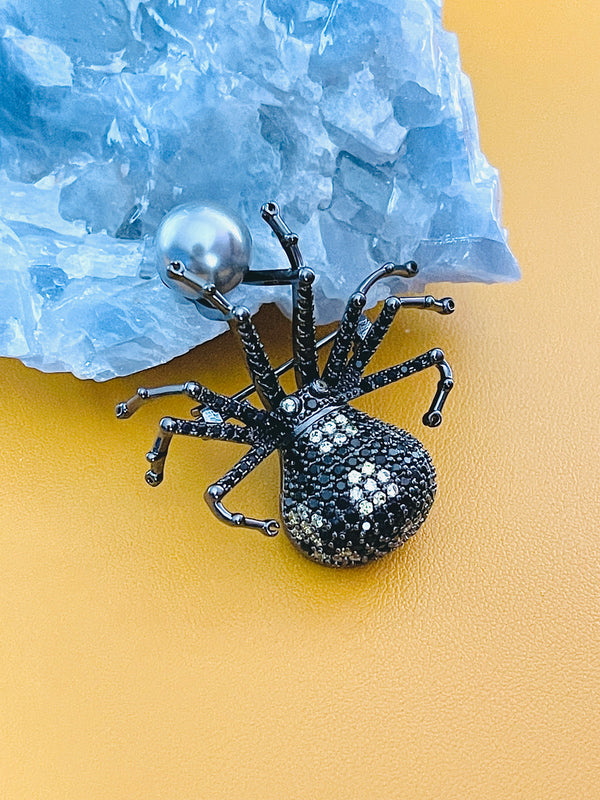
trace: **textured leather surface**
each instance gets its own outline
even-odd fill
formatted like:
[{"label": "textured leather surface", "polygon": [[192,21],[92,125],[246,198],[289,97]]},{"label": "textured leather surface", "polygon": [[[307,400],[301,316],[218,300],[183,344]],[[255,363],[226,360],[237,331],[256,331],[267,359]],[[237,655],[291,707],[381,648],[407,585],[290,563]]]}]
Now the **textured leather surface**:
[{"label": "textured leather surface", "polygon": [[[206,485],[226,471],[241,451],[231,444],[176,441],[164,485],[153,491],[143,483],[144,459],[161,413],[184,411],[182,402],[158,403],[126,423],[113,419],[112,406],[138,386],[196,378],[230,393],[246,381],[226,337],[146,375],[101,385],[35,372],[10,361],[2,361],[2,501],[0,505],[0,796],[9,800],[134,800],[362,798],[582,800],[600,797],[599,644],[598,364],[600,272],[598,123],[600,26],[596,2],[447,0],[446,25],[459,33],[465,69],[473,78],[484,150],[503,175],[506,223],[525,278],[516,286],[454,286],[457,310],[453,318],[411,313],[397,323],[374,366],[379,368],[434,346],[444,347],[458,381],[441,429],[424,430],[419,420],[431,396],[434,378],[426,373],[368,396],[359,407],[409,429],[425,442],[437,466],[441,490],[422,532],[387,560],[358,571],[333,572],[302,559],[282,535],[273,540],[218,525],[200,498]],[[232,495],[236,507],[260,515],[277,514],[278,462],[272,457]],[[286,358],[287,323],[270,310],[258,319],[273,357]]]}]

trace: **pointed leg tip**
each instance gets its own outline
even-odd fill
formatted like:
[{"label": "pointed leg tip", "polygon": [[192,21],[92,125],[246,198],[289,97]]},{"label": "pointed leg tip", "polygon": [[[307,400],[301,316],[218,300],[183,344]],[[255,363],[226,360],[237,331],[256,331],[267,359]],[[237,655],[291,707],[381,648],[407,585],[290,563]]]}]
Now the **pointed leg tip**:
[{"label": "pointed leg tip", "polygon": [[126,402],[118,403],[115,409],[116,417],[119,419],[128,419],[131,415],[128,407]]},{"label": "pointed leg tip", "polygon": [[163,475],[156,473],[149,469],[145,474],[145,479],[148,484],[152,487],[156,487],[162,483],[163,479]]},{"label": "pointed leg tip", "polygon": [[442,414],[438,411],[428,412],[428,413],[424,415],[423,420],[423,424],[429,427],[433,428],[437,427],[441,424],[442,420]]},{"label": "pointed leg tip", "polygon": [[261,214],[264,220],[275,216],[279,214],[279,207],[276,202],[270,201],[261,206]]},{"label": "pointed leg tip", "polygon": [[262,530],[265,535],[269,537],[274,537],[279,534],[280,526],[276,520],[272,519],[270,520],[265,520]]}]

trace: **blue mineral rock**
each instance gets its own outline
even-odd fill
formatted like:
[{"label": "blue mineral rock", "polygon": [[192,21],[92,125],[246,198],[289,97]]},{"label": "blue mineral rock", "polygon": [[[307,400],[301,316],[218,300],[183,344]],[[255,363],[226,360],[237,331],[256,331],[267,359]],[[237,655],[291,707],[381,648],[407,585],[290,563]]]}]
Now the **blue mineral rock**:
[{"label": "blue mineral rock", "polygon": [[[226,325],[200,317],[195,307],[162,285],[156,273],[153,235],[164,214],[180,203],[210,201],[233,209],[248,222],[254,241],[253,268],[283,266],[282,254],[258,211],[264,200],[277,200],[289,225],[300,234],[305,261],[317,271],[318,322],[338,317],[349,293],[380,262],[414,259],[420,264],[420,286],[435,281],[510,281],[520,275],[500,223],[498,175],[480,152],[471,86],[461,71],[456,37],[441,28],[441,0],[49,0],[15,0],[1,5],[0,19],[0,353],[46,371],[70,371],[82,378],[107,379],[159,364],[220,333]],[[253,310],[272,300],[289,311],[288,288],[243,289],[244,302]]]}]

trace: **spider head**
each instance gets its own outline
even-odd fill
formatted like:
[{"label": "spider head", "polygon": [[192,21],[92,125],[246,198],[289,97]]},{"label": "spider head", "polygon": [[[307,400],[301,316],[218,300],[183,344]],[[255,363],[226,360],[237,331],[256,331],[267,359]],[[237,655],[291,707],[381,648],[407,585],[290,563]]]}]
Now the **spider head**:
[{"label": "spider head", "polygon": [[273,410],[272,415],[284,428],[292,430],[323,410],[339,404],[339,400],[323,380],[317,379],[308,385],[286,396],[277,408]]}]

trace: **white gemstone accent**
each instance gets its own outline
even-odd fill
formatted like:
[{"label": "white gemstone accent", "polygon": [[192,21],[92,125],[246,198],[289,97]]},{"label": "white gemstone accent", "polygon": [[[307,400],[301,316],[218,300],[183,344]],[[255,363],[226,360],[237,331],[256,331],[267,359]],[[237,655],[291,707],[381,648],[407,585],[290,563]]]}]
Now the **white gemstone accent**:
[{"label": "white gemstone accent", "polygon": [[360,514],[365,515],[372,513],[373,509],[373,504],[367,500],[363,500],[359,505],[359,510]]},{"label": "white gemstone accent", "polygon": [[323,526],[324,522],[323,516],[319,515],[321,514],[315,513],[312,518],[312,524],[313,524],[315,528],[319,528]]},{"label": "white gemstone accent", "polygon": [[331,420],[323,424],[322,429],[324,433],[328,435],[332,434],[336,431],[336,427],[335,423]]},{"label": "white gemstone accent", "polygon": [[348,421],[347,417],[346,416],[342,414],[338,414],[334,419],[335,423],[340,426],[344,426]]},{"label": "white gemstone accent", "polygon": [[334,435],[333,440],[336,445],[340,445],[344,444],[347,440],[346,434],[339,432]]},{"label": "white gemstone accent", "polygon": [[369,478],[364,482],[364,487],[366,491],[371,493],[376,491],[379,488],[377,483],[371,478]]},{"label": "white gemstone accent", "polygon": [[380,483],[386,483],[390,480],[391,476],[390,472],[385,469],[383,469],[378,472],[377,478]]},{"label": "white gemstone accent", "polygon": [[378,506],[379,506],[383,505],[386,501],[386,496],[384,492],[380,491],[379,491],[374,494],[373,499],[373,503]]},{"label": "white gemstone accent", "polygon": [[360,483],[362,479],[362,475],[357,471],[355,470],[351,470],[348,475],[348,482],[351,484],[356,484]]},{"label": "white gemstone accent", "polygon": [[396,497],[398,494],[398,488],[396,484],[392,483],[387,485],[386,490],[389,497]]},{"label": "white gemstone accent", "polygon": [[223,417],[217,412],[211,409],[206,408],[201,411],[202,418],[205,422],[210,423],[223,423]]},{"label": "white gemstone accent", "polygon": [[288,397],[281,402],[281,408],[287,413],[293,413],[297,410],[298,404],[294,398]]},{"label": "white gemstone accent", "polygon": [[348,425],[346,428],[346,433],[350,436],[354,436],[358,431],[356,427],[352,425]]},{"label": "white gemstone accent", "polygon": [[319,448],[322,453],[330,453],[333,448],[333,447],[332,443],[328,441],[325,441],[321,443],[320,448]]},{"label": "white gemstone accent", "polygon": [[371,523],[366,521],[362,523],[362,530],[367,531],[371,529]]},{"label": "white gemstone accent", "polygon": [[362,470],[363,474],[368,475],[372,475],[375,471],[375,465],[371,462],[365,462],[362,466]]},{"label": "white gemstone accent", "polygon": [[353,486],[350,491],[350,497],[352,501],[356,502],[360,501],[363,497],[363,493],[362,489],[358,486]]},{"label": "white gemstone accent", "polygon": [[322,434],[320,430],[315,429],[311,431],[309,437],[310,441],[314,443],[318,443],[320,442],[322,438]]}]

